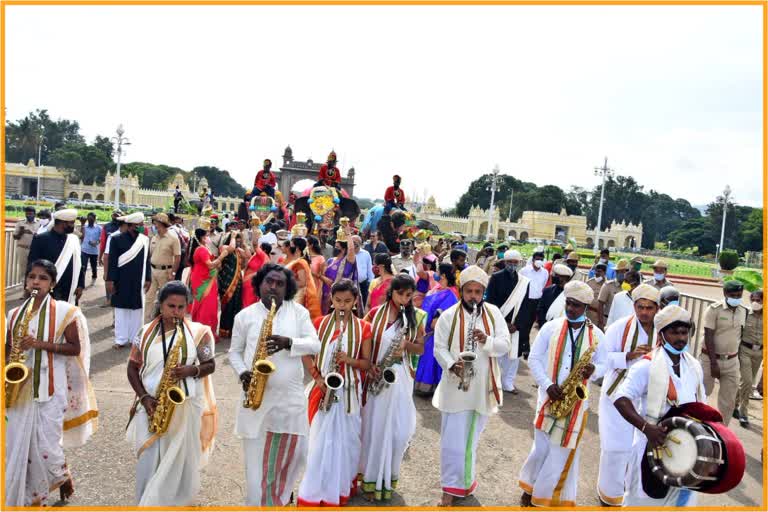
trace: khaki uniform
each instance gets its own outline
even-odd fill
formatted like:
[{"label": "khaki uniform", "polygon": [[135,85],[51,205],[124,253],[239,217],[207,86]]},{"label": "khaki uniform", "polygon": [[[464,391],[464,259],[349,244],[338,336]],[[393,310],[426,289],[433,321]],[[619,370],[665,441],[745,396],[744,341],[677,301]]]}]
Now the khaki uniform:
[{"label": "khaki uniform", "polygon": [[[738,354],[748,310],[740,306],[734,309],[727,306],[725,300],[709,305],[704,316],[704,328],[714,330],[714,344],[720,373],[718,398],[717,407],[724,419],[724,424],[728,425],[735,407],[741,378]],[[701,359],[706,396],[711,396],[714,386],[714,380],[711,374],[710,359],[713,355],[702,352]]]},{"label": "khaki uniform", "polygon": [[145,323],[150,322],[155,309],[154,305],[158,291],[163,286],[169,281],[173,279],[171,275],[173,269],[174,257],[180,257],[181,253],[181,248],[179,239],[177,234],[169,230],[163,235],[158,234],[153,236],[150,242],[151,285],[145,299]]},{"label": "khaki uniform", "polygon": [[604,277],[602,281],[598,282],[596,280],[593,276],[592,278],[587,279],[586,284],[593,290],[593,301],[589,306],[587,312],[587,317],[591,320],[593,324],[598,325],[602,325],[602,323],[597,321],[599,320],[598,311],[598,299],[600,291],[604,282],[606,281]]},{"label": "khaki uniform", "polygon": [[601,288],[598,297],[598,301],[604,304],[604,321],[607,321],[608,315],[609,315],[614,296],[622,291],[621,285],[617,280],[613,279],[606,282]]},{"label": "khaki uniform", "polygon": [[755,379],[763,359],[763,315],[750,312],[747,317],[743,333],[743,338],[739,350],[739,354],[741,381],[737,405],[740,413],[743,417],[747,417],[749,398],[752,392]]},{"label": "khaki uniform", "polygon": [[40,227],[40,223],[37,221],[29,222],[25,219],[17,222],[15,226],[14,235],[20,235],[24,229],[31,231],[31,233],[26,233],[22,234],[20,239],[16,241],[17,269],[19,277],[23,279],[26,273],[26,269],[28,262],[29,251],[33,237]]},{"label": "khaki uniform", "polygon": [[661,289],[667,286],[674,286],[665,276],[665,279],[661,281],[657,281],[652,277],[646,280],[642,283],[650,285],[660,290]]},{"label": "khaki uniform", "polygon": [[213,256],[215,258],[219,256],[219,248],[222,241],[223,233],[217,231],[209,234],[209,238],[210,242],[206,246]]}]

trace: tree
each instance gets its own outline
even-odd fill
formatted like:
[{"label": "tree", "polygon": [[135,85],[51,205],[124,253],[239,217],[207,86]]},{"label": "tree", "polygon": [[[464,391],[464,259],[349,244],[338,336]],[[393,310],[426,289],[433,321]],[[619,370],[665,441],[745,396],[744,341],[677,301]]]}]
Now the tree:
[{"label": "tree", "polygon": [[740,223],[736,238],[736,248],[741,253],[748,251],[762,251],[763,237],[763,208],[757,208],[750,211],[745,219]]},{"label": "tree", "polygon": [[[683,248],[698,247],[698,255],[714,254],[718,240],[714,235],[713,225],[710,218],[706,217],[699,217],[684,221],[680,227],[668,235],[669,240],[671,240],[674,247]],[[645,246],[645,239],[643,241]]]},{"label": "tree", "polygon": [[26,117],[15,122],[11,121],[6,121],[6,136],[5,140],[6,154],[6,161],[13,162],[26,163],[31,157],[37,161],[39,149],[41,156],[42,165],[49,165],[51,155],[57,150],[68,144],[82,144],[86,141],[79,132],[79,123],[64,119],[53,121],[45,109],[39,109],[34,112],[30,112]]},{"label": "tree", "polygon": [[222,170],[214,166],[198,166],[191,171],[196,175],[198,180],[205,177],[208,182],[209,190],[213,191],[215,196],[243,197],[245,193],[245,188],[234,180],[226,170]]},{"label": "tree", "polygon": [[93,145],[104,153],[108,158],[112,159],[114,155],[114,146],[111,140],[107,137],[103,137],[97,135],[94,141]]},{"label": "tree", "polygon": [[113,165],[112,160],[100,149],[94,146],[81,143],[69,143],[55,150],[51,155],[51,163],[55,166],[66,170],[71,184],[81,181],[86,184],[103,184],[107,172]]}]

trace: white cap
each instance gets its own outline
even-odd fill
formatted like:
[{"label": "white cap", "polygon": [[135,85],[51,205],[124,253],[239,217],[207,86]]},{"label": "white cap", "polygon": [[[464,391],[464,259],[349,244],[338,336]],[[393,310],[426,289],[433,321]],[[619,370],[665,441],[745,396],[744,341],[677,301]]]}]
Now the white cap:
[{"label": "white cap", "polygon": [[57,211],[56,210],[52,215],[53,220],[69,221],[67,222],[75,221],[77,217],[77,209],[62,209]]},{"label": "white cap", "polygon": [[508,249],[504,254],[503,260],[508,261],[512,261],[510,260],[518,261],[522,261],[522,257],[521,253],[517,250],[513,249]]},{"label": "white cap", "polygon": [[141,212],[137,212],[117,218],[117,220],[123,221],[127,224],[143,224],[145,220],[144,214]]}]

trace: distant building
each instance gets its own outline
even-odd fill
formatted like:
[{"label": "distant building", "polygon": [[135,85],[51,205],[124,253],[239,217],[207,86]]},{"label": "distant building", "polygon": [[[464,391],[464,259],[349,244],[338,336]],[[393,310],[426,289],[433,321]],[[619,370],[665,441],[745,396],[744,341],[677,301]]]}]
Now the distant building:
[{"label": "distant building", "polygon": [[[18,194],[37,198],[38,175],[40,183],[40,197],[48,197],[59,199],[93,200],[114,203],[117,179],[115,174],[107,173],[104,185],[86,185],[82,182],[75,184],[70,183],[65,173],[53,166],[36,166],[32,159],[26,165],[9,163],[5,163],[5,188],[7,196]],[[130,205],[146,205],[156,208],[167,208],[172,200],[172,195],[177,184],[187,199],[197,199],[202,189],[208,187],[207,179],[202,178],[197,185],[197,191],[193,193],[181,174],[177,174],[164,190],[141,188],[135,174],[121,175],[119,196],[120,202]],[[219,197],[214,189],[214,198],[220,211],[236,211],[243,198]]]},{"label": "distant building", "polygon": [[[494,210],[491,229],[492,237],[496,240],[506,240],[509,236],[522,242],[532,239],[559,240],[565,242],[569,239],[574,238],[578,245],[591,247],[595,244],[596,231],[587,229],[586,217],[579,215],[568,215],[563,207],[560,213],[524,211],[520,219],[514,221],[500,219],[499,209]],[[432,222],[445,232],[461,232],[471,238],[483,239],[487,236],[489,212],[476,206],[471,207],[468,217],[445,216],[437,206],[434,197],[430,197],[426,204],[419,210],[418,217]],[[638,225],[613,222],[608,230],[600,232],[599,247],[618,248],[640,247],[642,240],[642,223]]]},{"label": "distant building", "polygon": [[[283,163],[279,170],[275,172],[278,188],[283,194],[287,194],[296,182],[308,179],[316,182],[318,178],[320,166],[326,162],[315,162],[311,159],[304,161],[294,160],[291,147],[287,146],[282,157]],[[341,186],[352,198],[354,189],[355,170],[352,166],[346,173],[342,172]]]}]

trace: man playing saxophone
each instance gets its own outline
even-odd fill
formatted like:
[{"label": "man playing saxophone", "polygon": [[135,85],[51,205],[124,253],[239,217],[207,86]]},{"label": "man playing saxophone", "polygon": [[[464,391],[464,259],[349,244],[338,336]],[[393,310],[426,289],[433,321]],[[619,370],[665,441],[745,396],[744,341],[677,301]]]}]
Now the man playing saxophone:
[{"label": "man playing saxophone", "polygon": [[[320,342],[307,310],[292,300],[297,292],[297,285],[292,272],[277,264],[265,264],[254,277],[252,283],[261,300],[240,311],[235,318],[228,360],[243,386],[244,393],[237,406],[235,432],[243,443],[247,489],[245,503],[249,506],[285,506],[291,501],[292,492],[300,477],[306,461],[308,432],[307,401],[304,394],[304,372],[302,356],[316,354],[320,349]],[[269,374],[252,374],[254,356],[266,354],[266,360],[275,367]],[[256,401],[252,400],[252,378],[261,392]],[[271,333],[262,333],[265,322],[271,323]],[[247,394],[251,407],[243,406]],[[276,311],[272,317],[269,312],[274,303]]]},{"label": "man playing saxophone", "polygon": [[128,364],[128,380],[136,394],[136,399],[126,433],[126,437],[138,459],[136,469],[136,502],[138,506],[189,506],[195,503],[200,487],[200,471],[205,464],[212,449],[217,416],[211,375],[215,370],[213,335],[208,326],[183,319],[191,298],[188,288],[181,281],[169,281],[158,292],[152,321],[145,325],[133,341]]},{"label": "man playing saxophone", "polygon": [[353,312],[358,294],[357,284],[349,279],[342,279],[331,287],[332,313],[314,320],[321,343],[321,349],[317,357],[303,356],[305,368],[311,375],[314,382],[310,387],[309,400],[309,418],[310,422],[309,449],[307,468],[298,489],[298,507],[328,506],[333,507],[345,505],[355,487],[361,450],[361,415],[362,383],[364,372],[370,369],[371,345],[371,328],[369,323],[356,317]]},{"label": "man playing saxophone", "polygon": [[435,327],[434,354],[443,371],[432,401],[434,407],[441,411],[441,476],[442,498],[438,506],[451,506],[456,497],[462,498],[471,495],[477,487],[476,472],[477,449],[480,436],[490,416],[503,404],[501,374],[497,358],[510,352],[510,334],[504,317],[498,307],[482,301],[489,279],[487,273],[475,264],[462,270],[459,280],[461,301],[442,313]]},{"label": "man playing saxophone", "polygon": [[523,490],[521,506],[575,507],[579,468],[579,442],[587,421],[588,402],[585,391],[591,378],[596,380],[595,367],[600,365],[602,351],[597,352],[597,345],[603,341],[604,334],[586,318],[585,314],[594,297],[591,287],[581,281],[570,281],[564,288],[566,316],[554,319],[544,324],[532,345],[528,363],[538,387],[537,412],[534,421],[534,444],[520,473],[519,484]]}]

